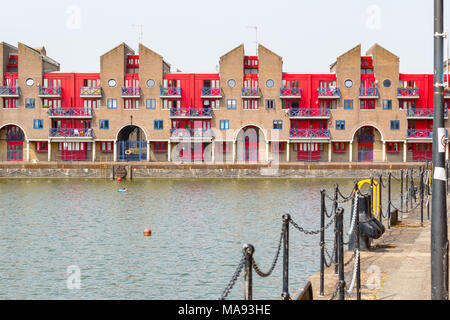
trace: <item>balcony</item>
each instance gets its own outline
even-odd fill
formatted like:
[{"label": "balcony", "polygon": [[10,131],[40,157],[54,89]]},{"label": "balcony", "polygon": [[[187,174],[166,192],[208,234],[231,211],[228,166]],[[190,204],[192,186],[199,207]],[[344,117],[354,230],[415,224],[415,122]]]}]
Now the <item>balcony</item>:
[{"label": "balcony", "polygon": [[[424,109],[419,108],[417,109],[408,109],[407,112],[407,119],[414,119],[433,118],[434,116],[434,111],[433,109],[423,108]],[[444,109],[444,118],[448,118],[448,109]]]},{"label": "balcony", "polygon": [[82,138],[91,139],[93,136],[93,132],[92,128],[86,128],[88,129],[82,128],[50,128],[49,131],[49,137],[52,138]]},{"label": "balcony", "polygon": [[290,88],[286,87],[282,87],[281,89],[280,87],[280,98],[294,98],[298,99],[301,98],[301,88],[297,87]]},{"label": "balcony", "polygon": [[18,55],[10,55],[8,62],[7,67],[18,67]]},{"label": "balcony", "polygon": [[289,133],[290,137],[290,138],[305,139],[329,139],[330,137],[330,133],[329,129],[304,129],[292,128]]},{"label": "balcony", "polygon": [[8,86],[1,86],[0,89],[0,97],[18,98],[20,95],[20,90],[18,86],[14,87]]},{"label": "balcony", "polygon": [[291,108],[289,111],[289,117],[292,118],[308,118],[310,119],[314,118],[325,119],[330,118],[330,113],[329,109],[315,108],[302,109],[300,108]]},{"label": "balcony", "polygon": [[59,87],[43,87],[39,86],[39,97],[46,98],[60,98],[61,96],[61,88]]},{"label": "balcony", "polygon": [[378,90],[377,88],[373,88],[373,87],[366,88],[362,87],[359,92],[359,98],[362,99],[376,99],[379,97]]},{"label": "balcony", "polygon": [[261,96],[260,88],[248,88],[244,87],[243,89],[242,87],[242,98],[251,99],[259,99]]},{"label": "balcony", "polygon": [[214,88],[206,87],[202,87],[201,90],[201,98],[222,98],[222,89],[220,88]]},{"label": "balcony", "polygon": [[102,96],[102,91],[101,87],[81,87],[80,90],[80,97],[83,98],[101,98]]},{"label": "balcony", "polygon": [[419,89],[417,88],[398,88],[398,95],[397,93],[398,99],[417,99],[420,97],[419,94]]},{"label": "balcony", "polygon": [[205,118],[209,119],[212,118],[213,112],[211,108],[172,108],[170,111],[170,117],[173,118]]},{"label": "balcony", "polygon": [[161,87],[160,90],[160,97],[163,98],[181,98],[181,88],[179,87]]},{"label": "balcony", "polygon": [[127,58],[127,68],[139,68],[139,55],[128,55]]},{"label": "balcony", "polygon": [[194,129],[172,128],[170,131],[170,135],[171,139],[180,139],[187,138],[192,139],[190,138],[199,139],[204,139],[211,140],[213,136],[213,131],[210,129],[204,129],[202,128]]},{"label": "balcony", "polygon": [[140,88],[138,87],[122,87],[122,95],[121,93],[122,98],[140,98]]},{"label": "balcony", "polygon": [[52,107],[48,109],[49,117],[52,118],[92,118],[92,108],[87,107],[83,108],[60,108]]},{"label": "balcony", "polygon": [[326,87],[328,88],[319,88],[318,91],[318,97],[322,99],[336,99],[340,98],[340,89],[338,88],[332,88]]},{"label": "balcony", "polygon": [[373,134],[358,134],[357,137],[357,142],[366,143],[373,143],[375,140],[375,135]]},{"label": "balcony", "polygon": [[408,129],[407,133],[407,137],[410,138],[422,138],[431,139],[432,137],[432,129]]}]

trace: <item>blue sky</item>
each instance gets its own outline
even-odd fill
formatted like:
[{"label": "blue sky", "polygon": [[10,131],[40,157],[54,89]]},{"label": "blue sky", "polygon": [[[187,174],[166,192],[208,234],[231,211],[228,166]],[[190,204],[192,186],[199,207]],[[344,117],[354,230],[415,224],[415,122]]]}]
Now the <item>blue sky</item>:
[{"label": "blue sky", "polygon": [[[61,63],[61,70],[68,72],[99,72],[99,56],[122,42],[129,44],[132,48],[137,49],[138,37],[138,24],[143,26],[143,43],[160,54],[173,66],[185,72],[215,72],[220,56],[242,43],[246,46],[246,54],[255,54],[255,30],[247,26],[258,26],[258,41],[284,58],[283,71],[288,72],[328,72],[330,64],[341,54],[361,42],[364,53],[373,43],[378,43],[400,57],[400,71],[408,73],[433,73],[433,0],[342,0],[338,1],[326,0],[307,1],[303,0],[279,0],[275,1],[231,0],[217,2],[213,0],[167,1],[66,0],[58,1],[39,0],[35,2],[16,0],[11,3],[15,10],[0,10],[1,40],[15,45],[19,41],[34,47],[45,45],[48,55]],[[447,30],[450,25],[450,8],[445,8],[444,26]]]}]

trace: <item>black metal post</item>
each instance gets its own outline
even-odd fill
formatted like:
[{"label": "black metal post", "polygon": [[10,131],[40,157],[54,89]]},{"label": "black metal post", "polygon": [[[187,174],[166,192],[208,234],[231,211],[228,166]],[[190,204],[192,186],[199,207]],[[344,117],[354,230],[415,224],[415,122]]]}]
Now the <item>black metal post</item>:
[{"label": "black metal post", "polygon": [[390,229],[391,225],[391,180],[392,176],[391,172],[389,172],[388,177],[388,229]]},{"label": "black metal post", "polygon": [[336,212],[336,216],[338,220],[338,235],[339,241],[338,241],[339,263],[339,273],[338,271],[339,277],[339,299],[341,300],[345,300],[345,289],[344,266],[344,260],[343,227],[343,213],[344,211],[342,207],[338,208]]},{"label": "black metal post", "polygon": [[253,299],[252,294],[253,289],[252,276],[252,263],[253,259],[254,249],[253,245],[249,244],[245,244],[247,245],[244,245],[243,249],[245,253],[245,267],[244,288],[244,299],[247,300],[251,300]]},{"label": "black metal post", "polygon": [[357,267],[356,282],[356,286],[357,300],[361,300],[361,284],[360,263],[360,255],[359,257],[360,249],[360,226],[359,217],[359,213],[357,210],[355,218],[355,230],[356,234],[355,241],[356,241],[355,246],[358,253],[357,257],[356,255],[355,257],[358,268]]},{"label": "black metal post", "polygon": [[325,260],[325,228],[324,230],[325,222],[325,190],[322,189],[320,192],[321,192],[321,197],[320,228],[320,281],[320,295],[324,297],[324,282]]},{"label": "black metal post", "polygon": [[[403,212],[403,198],[404,198],[403,194],[404,178],[404,173],[402,168],[401,171],[401,183],[400,198],[401,198],[400,200],[401,212]],[[402,215],[403,217],[403,214]]]},{"label": "black metal post", "polygon": [[[338,184],[335,184],[334,202],[333,207],[334,205],[334,211],[336,214],[337,209],[338,201],[338,188],[339,188]],[[338,274],[338,250],[337,246],[338,245],[334,246],[335,250],[334,254],[335,264],[335,268],[334,273],[337,274]],[[334,240],[337,245],[338,237],[337,231],[338,233],[337,220],[336,215],[334,217]]]},{"label": "black metal post", "polygon": [[423,184],[424,177],[424,173],[423,166],[420,175],[420,203],[421,221],[421,227],[423,227],[423,218],[424,200],[424,182]]},{"label": "black metal post", "polygon": [[447,214],[445,170],[445,137],[443,89],[443,26],[443,0],[434,0],[434,112],[432,142],[432,151],[433,171],[432,190],[433,194],[432,199],[431,238],[431,298],[434,300],[448,300],[448,247],[447,224]]},{"label": "black metal post", "polygon": [[[408,211],[408,207],[409,193],[409,188],[408,181],[409,175],[409,171],[410,170],[406,169],[406,180],[405,184],[406,198],[405,205],[406,203],[406,211]],[[402,215],[403,217],[403,214]]]},{"label": "black metal post", "polygon": [[283,216],[284,230],[283,243],[283,281],[282,296],[283,300],[288,300],[290,296],[289,293],[289,225],[291,218],[290,214],[286,214],[284,215]]},{"label": "black metal post", "polygon": [[413,206],[413,199],[416,200],[415,195],[414,177],[414,172],[412,167],[411,169],[411,176],[410,174],[411,180],[411,185],[409,195],[410,193],[410,207],[412,210]]},{"label": "black metal post", "polygon": [[374,201],[373,203],[374,197],[374,190],[373,185],[374,187],[374,181],[373,176],[371,173],[370,190],[370,194],[371,204],[370,209],[371,215],[374,215],[373,205]]},{"label": "black metal post", "polygon": [[379,213],[379,220],[381,223],[383,218],[382,203],[382,191],[383,189],[382,184],[383,186],[382,178],[382,174],[380,174],[379,177],[379,187],[378,185],[379,193],[379,199],[377,199],[379,202],[379,209],[378,207]]}]

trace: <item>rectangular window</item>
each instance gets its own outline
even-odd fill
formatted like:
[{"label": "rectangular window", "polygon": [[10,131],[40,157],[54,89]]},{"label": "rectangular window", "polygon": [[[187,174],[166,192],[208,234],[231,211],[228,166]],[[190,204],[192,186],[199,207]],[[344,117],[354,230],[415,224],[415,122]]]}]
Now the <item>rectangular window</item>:
[{"label": "rectangular window", "polygon": [[223,130],[228,130],[229,128],[229,120],[220,120],[220,129]]},{"label": "rectangular window", "polygon": [[365,110],[370,110],[375,109],[375,101],[373,100],[360,100],[360,109]]},{"label": "rectangular window", "polygon": [[35,99],[33,98],[26,98],[25,101],[25,108],[35,108]]},{"label": "rectangular window", "polygon": [[387,142],[386,145],[386,152],[389,153],[399,153],[399,143],[397,142]]},{"label": "rectangular window", "polygon": [[163,153],[167,152],[167,142],[153,142],[153,151],[156,153]]},{"label": "rectangular window", "polygon": [[163,120],[154,120],[154,129],[157,130],[162,130],[163,128]]},{"label": "rectangular window", "polygon": [[285,143],[281,142],[273,142],[272,145],[272,153],[284,153],[285,151]]},{"label": "rectangular window", "polygon": [[344,100],[344,109],[353,109],[353,100]]},{"label": "rectangular window", "polygon": [[111,141],[107,142],[101,142],[100,147],[100,151],[104,153],[112,153],[113,151],[113,142],[109,142]]},{"label": "rectangular window", "polygon": [[235,99],[228,99],[227,102],[227,109],[236,109],[236,107],[237,103]]},{"label": "rectangular window", "polygon": [[219,142],[218,145],[218,149],[220,153],[229,153],[231,149],[231,143],[225,142]]},{"label": "rectangular window", "polygon": [[37,152],[41,152],[43,153],[48,152],[48,142],[40,142],[40,141],[35,143],[35,151]]},{"label": "rectangular window", "polygon": [[337,142],[333,143],[333,152],[336,153],[345,153],[346,151],[346,143],[344,142]]},{"label": "rectangular window", "polygon": [[386,110],[392,110],[392,100],[383,100],[383,109]]},{"label": "rectangular window", "polygon": [[117,109],[117,99],[108,99],[107,102],[107,108],[110,109]]},{"label": "rectangular window", "polygon": [[34,119],[34,121],[33,128],[36,129],[43,129],[43,120],[41,119]]},{"label": "rectangular window", "polygon": [[139,100],[137,99],[125,99],[124,102],[124,108],[127,109],[139,109]]},{"label": "rectangular window", "polygon": [[282,124],[282,120],[274,120],[273,123],[273,129],[276,130],[281,130],[283,125]]},{"label": "rectangular window", "polygon": [[266,109],[270,110],[274,110],[275,108],[275,100],[271,99],[266,99],[265,101],[265,105]]},{"label": "rectangular window", "polygon": [[102,129],[109,129],[109,120],[99,120],[99,128]]},{"label": "rectangular window", "polygon": [[246,99],[244,99],[243,102],[243,109],[250,110],[255,110],[259,108],[259,105],[258,100]]},{"label": "rectangular window", "polygon": [[345,120],[336,120],[336,130],[345,130]]},{"label": "rectangular window", "polygon": [[400,128],[400,121],[398,120],[391,120],[390,122],[390,126],[391,130],[399,130]]},{"label": "rectangular window", "polygon": [[13,108],[17,108],[17,100],[19,99],[13,98],[5,98],[4,101],[4,108],[8,109]]},{"label": "rectangular window", "polygon": [[156,109],[156,100],[154,99],[146,99],[146,108],[149,109]]}]

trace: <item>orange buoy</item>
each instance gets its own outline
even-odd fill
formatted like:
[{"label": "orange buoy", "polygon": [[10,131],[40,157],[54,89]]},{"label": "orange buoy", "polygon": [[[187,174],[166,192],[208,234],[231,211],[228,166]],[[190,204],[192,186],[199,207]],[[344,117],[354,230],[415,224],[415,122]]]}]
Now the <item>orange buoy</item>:
[{"label": "orange buoy", "polygon": [[145,228],[144,231],[144,236],[151,236],[152,234],[152,232],[150,228]]},{"label": "orange buoy", "polygon": [[122,179],[123,178],[119,177],[117,179],[118,182],[122,181]]}]

